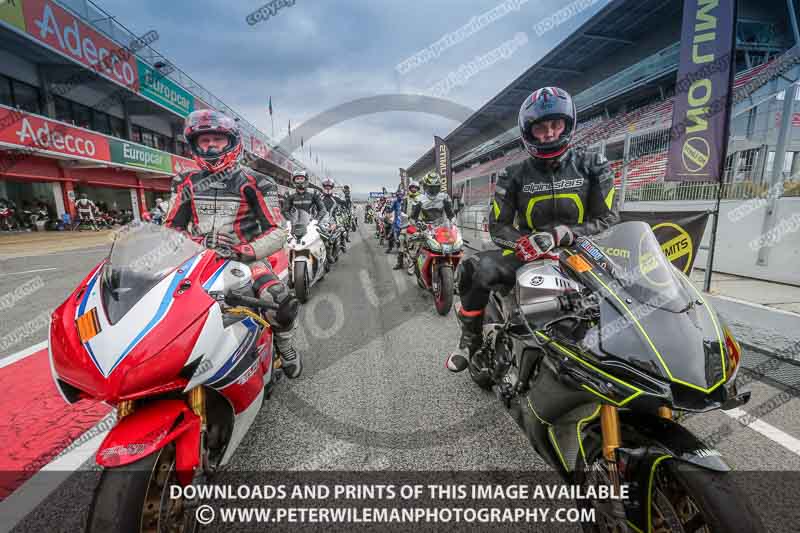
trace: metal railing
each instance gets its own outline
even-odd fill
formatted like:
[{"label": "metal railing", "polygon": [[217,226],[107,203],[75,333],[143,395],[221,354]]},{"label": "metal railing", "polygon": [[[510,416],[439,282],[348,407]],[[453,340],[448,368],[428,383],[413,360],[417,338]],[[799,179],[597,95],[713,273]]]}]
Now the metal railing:
[{"label": "metal railing", "polygon": [[[675,201],[716,200],[718,184],[705,182],[694,183],[680,182],[658,182],[644,185],[636,189],[626,191],[626,203],[634,201]],[[721,199],[726,200],[743,200],[766,197],[770,191],[766,184],[745,181],[733,183],[722,184]],[[787,180],[784,185],[783,197],[800,197],[800,180]]]},{"label": "metal railing", "polygon": [[[174,69],[166,76],[215,109],[224,113],[238,120],[242,132],[253,136],[265,143],[280,154],[299,166],[305,168],[303,164],[281,149],[266,135],[255,126],[176,66],[162,54],[148,44],[135,52],[136,56],[144,62],[155,68],[155,64],[160,62],[169,65]],[[139,37],[129,30],[111,15],[90,0],[57,0],[58,4],[72,12],[84,22],[110,39],[125,47],[129,47]]]}]

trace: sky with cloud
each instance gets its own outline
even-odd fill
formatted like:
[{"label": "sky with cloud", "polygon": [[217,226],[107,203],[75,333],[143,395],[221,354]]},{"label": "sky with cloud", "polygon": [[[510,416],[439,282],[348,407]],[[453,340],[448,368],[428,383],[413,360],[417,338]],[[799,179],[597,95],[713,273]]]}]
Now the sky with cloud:
[{"label": "sky with cloud", "polygon": [[[385,94],[430,94],[431,87],[472,61],[495,50],[503,50],[451,88],[442,97],[476,110],[605,5],[607,0],[577,2],[589,6],[541,35],[533,27],[569,4],[560,0],[328,0],[293,0],[268,19],[250,26],[245,18],[265,4],[260,0],[166,2],[162,0],[93,0],[137,35],[155,29],[161,38],[152,46],[194,79],[270,136],[271,130],[267,101],[272,96],[276,139],[284,137],[290,119],[293,130],[319,113],[356,99]],[[376,112],[346,120],[305,141],[306,152],[295,151],[296,158],[308,162],[307,150],[319,155],[338,182],[350,183],[358,193],[397,185],[399,167],[407,167],[433,145],[433,135],[445,136],[459,124],[454,119],[418,112]],[[475,18],[503,4],[517,8],[443,51],[424,64],[401,75],[397,65]]]}]

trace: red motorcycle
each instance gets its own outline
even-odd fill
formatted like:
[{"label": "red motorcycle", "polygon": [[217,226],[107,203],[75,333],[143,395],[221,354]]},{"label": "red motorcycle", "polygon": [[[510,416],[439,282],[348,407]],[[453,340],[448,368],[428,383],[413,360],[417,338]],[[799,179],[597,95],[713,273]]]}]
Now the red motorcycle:
[{"label": "red motorcycle", "polygon": [[71,404],[85,398],[115,406],[118,420],[96,452],[96,462],[104,468],[91,506],[87,531],[195,531],[197,527],[192,501],[171,498],[170,488],[202,482],[228,461],[248,430],[279,377],[280,360],[273,348],[273,334],[260,312],[270,307],[252,296],[252,279],[249,267],[202,247],[181,233],[157,225],[147,224],[121,230],[110,252],[52,315],[49,333],[49,355],[53,379],[64,400]]},{"label": "red motorcycle", "polygon": [[433,294],[436,310],[441,315],[447,315],[452,307],[454,292],[454,273],[463,256],[463,242],[460,232],[456,226],[448,223],[437,226],[428,224],[426,228],[418,228],[412,225],[407,228],[409,261],[407,267],[408,273],[416,276],[419,286]]}]

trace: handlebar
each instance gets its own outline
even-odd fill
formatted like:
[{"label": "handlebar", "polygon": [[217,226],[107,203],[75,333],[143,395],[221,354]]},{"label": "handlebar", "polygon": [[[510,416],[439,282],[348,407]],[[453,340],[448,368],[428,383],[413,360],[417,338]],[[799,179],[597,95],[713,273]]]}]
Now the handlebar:
[{"label": "handlebar", "polygon": [[266,310],[278,310],[278,305],[274,304],[269,304],[257,298],[245,296],[230,293],[225,295],[225,303],[232,306],[243,306]]}]

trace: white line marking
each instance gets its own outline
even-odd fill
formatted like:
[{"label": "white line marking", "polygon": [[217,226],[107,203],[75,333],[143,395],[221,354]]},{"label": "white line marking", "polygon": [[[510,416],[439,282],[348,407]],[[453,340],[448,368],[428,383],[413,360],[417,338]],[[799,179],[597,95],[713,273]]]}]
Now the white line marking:
[{"label": "white line marking", "polygon": [[46,349],[48,345],[47,341],[43,341],[39,343],[23,350],[2,358],[0,361],[0,368],[3,368],[29,356],[41,350]]},{"label": "white line marking", "polygon": [[795,318],[798,317],[798,313],[776,308],[770,307],[763,304],[756,303],[743,300],[728,296],[718,295],[710,295],[714,299],[718,299],[728,301],[739,304],[763,310],[787,315]]},{"label": "white line marking", "polygon": [[[751,429],[761,434],[776,443],[782,446],[789,451],[800,456],[800,440],[767,423],[760,419],[756,419],[746,425]],[[744,416],[750,416],[744,409],[736,408],[722,412],[737,421]]]},{"label": "white line marking", "polygon": [[[68,478],[76,470],[94,454],[109,431],[107,430],[96,435],[68,453],[55,459],[43,468],[8,496],[0,505],[0,533],[6,533],[10,531]],[[94,427],[86,432],[95,431]]]},{"label": "white line marking", "polygon": [[4,277],[9,276],[25,274],[55,270],[59,270],[57,268],[53,267],[54,268],[49,268],[37,269],[25,271],[16,272],[4,274],[0,274],[0,277]]}]

